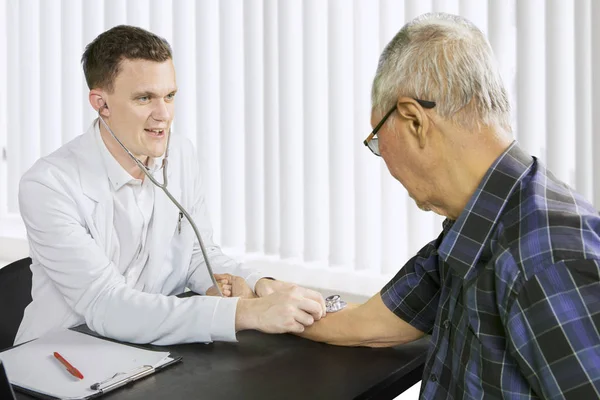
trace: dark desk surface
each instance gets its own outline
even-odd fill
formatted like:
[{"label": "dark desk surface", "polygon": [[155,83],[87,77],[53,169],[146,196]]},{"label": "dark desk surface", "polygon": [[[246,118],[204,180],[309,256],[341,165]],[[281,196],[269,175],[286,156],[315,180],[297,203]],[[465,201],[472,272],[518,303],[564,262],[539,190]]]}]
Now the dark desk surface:
[{"label": "dark desk surface", "polygon": [[[168,351],[175,356],[183,356],[183,361],[125,387],[115,390],[100,399],[146,400],[151,399],[217,399],[222,400],[237,399],[284,399],[288,400],[301,399],[344,399],[392,399],[421,380],[424,363],[429,342],[429,337],[405,345],[382,349],[338,347],[315,342],[292,335],[269,335],[254,331],[245,331],[237,334],[238,343],[217,342],[209,344],[191,344],[167,346],[142,346],[159,351]],[[87,327],[81,326],[73,329],[93,334]],[[17,399],[31,399],[33,398],[17,392]],[[178,297],[193,296],[193,292],[186,292]]]},{"label": "dark desk surface", "polygon": [[[183,356],[183,362],[105,395],[102,399],[233,399],[391,399],[410,387],[420,380],[428,343],[426,339],[393,348],[381,349],[337,347],[310,341],[291,335],[267,335],[252,330],[238,333],[238,343],[224,343],[176,345],[163,347],[147,346],[153,349],[170,352],[175,355]],[[30,397],[18,392],[17,399],[30,399]]]}]

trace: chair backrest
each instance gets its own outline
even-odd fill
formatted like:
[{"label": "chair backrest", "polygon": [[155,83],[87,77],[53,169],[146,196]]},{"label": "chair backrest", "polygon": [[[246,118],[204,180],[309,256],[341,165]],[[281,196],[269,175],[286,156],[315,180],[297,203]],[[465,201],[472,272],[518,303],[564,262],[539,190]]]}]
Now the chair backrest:
[{"label": "chair backrest", "polygon": [[0,399],[11,400],[16,399],[14,392],[10,384],[3,365],[2,361],[0,359]]},{"label": "chair backrest", "polygon": [[31,294],[32,284],[32,275],[30,267],[32,261],[31,258],[24,258],[8,265],[0,269],[0,351],[13,345],[16,334],[23,317],[24,311],[26,307],[32,300]]}]

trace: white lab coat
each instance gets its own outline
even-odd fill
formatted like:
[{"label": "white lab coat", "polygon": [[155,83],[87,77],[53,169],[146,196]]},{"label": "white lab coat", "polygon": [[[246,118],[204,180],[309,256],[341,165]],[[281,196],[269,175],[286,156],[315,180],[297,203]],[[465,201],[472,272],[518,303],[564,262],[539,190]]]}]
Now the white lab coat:
[{"label": "white lab coat", "polygon": [[[235,341],[235,313],[238,299],[203,296],[182,299],[171,296],[183,292],[186,286],[202,294],[212,285],[198,244],[192,229],[184,217],[180,234],[178,227],[179,211],[162,191],[155,187],[155,194],[152,232],[148,237],[149,259],[139,277],[130,278],[120,272],[111,256],[115,241],[120,240],[113,230],[113,200],[107,175],[95,137],[96,121],[89,130],[52,154],[37,161],[21,180],[19,194],[20,211],[27,229],[33,273],[32,302],[27,308],[16,338],[16,344],[36,338],[54,328],[75,326],[84,323],[99,334],[124,341],[139,343],[169,344],[190,342]],[[201,233],[215,273],[227,272],[244,277],[252,288],[263,275],[243,267],[224,255],[213,242],[198,165],[193,146],[187,139],[174,134],[170,142],[168,173],[168,189],[192,215]],[[162,170],[156,175],[162,182]]]}]

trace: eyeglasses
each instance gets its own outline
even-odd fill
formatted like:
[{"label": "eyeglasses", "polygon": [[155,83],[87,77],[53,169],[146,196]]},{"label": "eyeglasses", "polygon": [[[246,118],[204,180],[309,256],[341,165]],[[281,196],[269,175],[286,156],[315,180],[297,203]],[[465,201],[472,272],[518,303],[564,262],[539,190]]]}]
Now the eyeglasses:
[{"label": "eyeglasses", "polygon": [[[379,149],[378,138],[374,136],[376,136],[378,132],[389,117],[396,109],[396,105],[394,105],[384,116],[371,133],[362,143],[369,148],[375,156],[381,156]],[[425,109],[431,109],[436,106],[436,102],[417,99],[413,99]]]}]

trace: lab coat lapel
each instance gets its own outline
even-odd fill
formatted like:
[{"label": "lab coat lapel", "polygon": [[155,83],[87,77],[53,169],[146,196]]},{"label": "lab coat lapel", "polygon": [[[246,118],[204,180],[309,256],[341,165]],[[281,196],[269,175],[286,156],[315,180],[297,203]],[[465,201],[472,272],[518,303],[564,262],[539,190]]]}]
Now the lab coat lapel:
[{"label": "lab coat lapel", "polygon": [[110,254],[113,226],[113,202],[110,193],[109,183],[102,158],[95,136],[94,127],[96,123],[95,121],[88,130],[82,137],[79,145],[75,150],[79,166],[80,179],[82,192],[90,201],[83,203],[84,215],[90,233],[97,243],[103,247],[107,255]]}]

